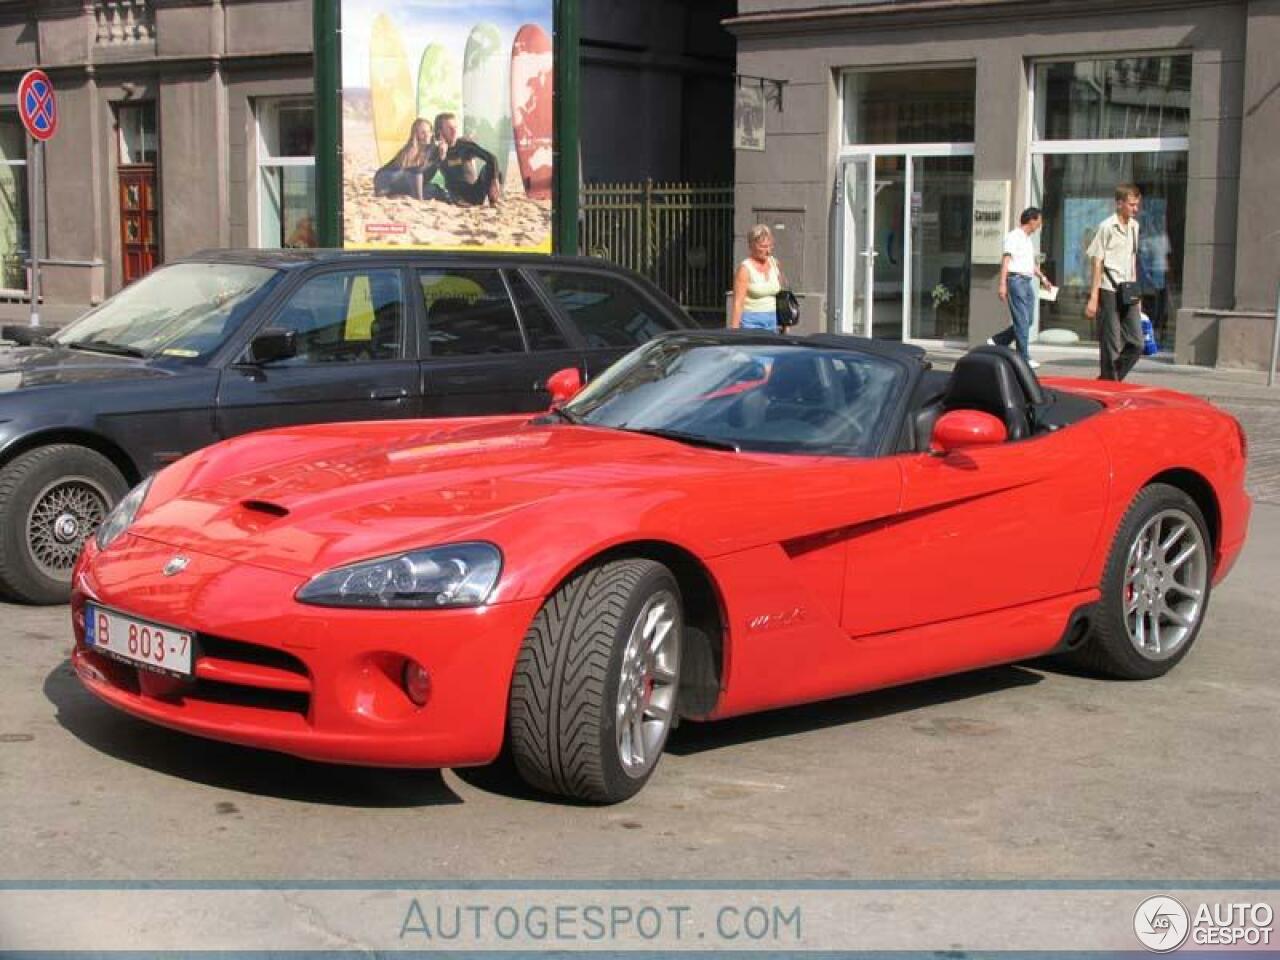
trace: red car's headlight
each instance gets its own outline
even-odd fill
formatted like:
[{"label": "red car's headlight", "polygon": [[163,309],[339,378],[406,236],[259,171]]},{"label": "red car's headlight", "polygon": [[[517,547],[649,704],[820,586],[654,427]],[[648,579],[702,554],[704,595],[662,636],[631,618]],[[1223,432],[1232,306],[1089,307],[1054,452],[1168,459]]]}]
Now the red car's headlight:
[{"label": "red car's headlight", "polygon": [[97,546],[102,550],[106,549],[131,525],[147,496],[154,475],[146,478],[117,503],[98,528],[95,535]]},{"label": "red car's headlight", "polygon": [[485,603],[497,582],[502,567],[502,556],[497,547],[489,543],[470,542],[413,551],[339,567],[316,576],[295,594],[299,602],[324,606],[388,608],[435,608],[480,606]]}]

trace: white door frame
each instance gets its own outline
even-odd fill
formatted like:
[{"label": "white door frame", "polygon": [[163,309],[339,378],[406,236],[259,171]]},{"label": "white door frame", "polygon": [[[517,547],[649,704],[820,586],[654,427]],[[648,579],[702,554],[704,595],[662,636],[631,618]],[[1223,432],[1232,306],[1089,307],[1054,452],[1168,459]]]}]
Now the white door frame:
[{"label": "white door frame", "polygon": [[[893,156],[906,158],[903,204],[903,235],[901,317],[900,340],[909,341],[912,297],[911,281],[912,234],[914,227],[911,202],[914,190],[914,160],[923,157],[974,156],[974,143],[922,143],[917,144],[885,144],[848,146],[841,149],[837,158],[835,236],[835,284],[838,288],[831,300],[837,305],[837,326],[839,332],[871,337],[873,328],[875,238],[874,234],[876,194],[875,183],[875,167],[878,156]],[[846,182],[849,168],[865,162],[867,184],[859,184],[867,193],[867,203],[862,244],[863,264],[851,264],[854,254],[848,245],[856,225],[850,208]],[[862,329],[852,329],[854,295],[862,299]],[[861,284],[854,282],[861,275]]]}]

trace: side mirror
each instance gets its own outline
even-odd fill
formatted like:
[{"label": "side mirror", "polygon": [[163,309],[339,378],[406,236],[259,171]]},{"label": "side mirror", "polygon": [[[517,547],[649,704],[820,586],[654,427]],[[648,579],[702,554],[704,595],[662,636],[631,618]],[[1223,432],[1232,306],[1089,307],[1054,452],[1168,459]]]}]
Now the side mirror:
[{"label": "side mirror", "polygon": [[583,387],[580,371],[575,367],[569,367],[560,370],[548,377],[546,387],[551,394],[553,407],[567,402],[575,396]]},{"label": "side mirror", "polygon": [[954,410],[940,416],[933,427],[930,448],[933,453],[946,454],[960,448],[1004,443],[1008,436],[1007,428],[1001,420],[990,414],[971,410]]},{"label": "side mirror", "polygon": [[263,365],[282,360],[289,359],[297,355],[297,340],[295,331],[277,327],[268,327],[259,333],[251,342],[248,350],[249,362],[256,365]]}]

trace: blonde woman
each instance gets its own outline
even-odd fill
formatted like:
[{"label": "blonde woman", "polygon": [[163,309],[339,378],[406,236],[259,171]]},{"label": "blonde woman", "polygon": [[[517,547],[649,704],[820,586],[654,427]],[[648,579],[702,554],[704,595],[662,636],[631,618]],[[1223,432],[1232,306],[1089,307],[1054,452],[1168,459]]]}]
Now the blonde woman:
[{"label": "blonde woman", "polygon": [[432,139],[433,129],[432,124],[424,118],[417,118],[412,124],[408,140],[392,159],[375,173],[373,184],[375,196],[408,196],[420,200],[428,198],[430,182],[440,163],[441,153]]},{"label": "blonde woman", "polygon": [[749,256],[739,264],[734,278],[733,301],[729,324],[730,329],[749,329],[777,332],[776,296],[783,286],[781,268],[772,253],[774,243],[772,233],[767,225],[757,224],[747,232]]}]

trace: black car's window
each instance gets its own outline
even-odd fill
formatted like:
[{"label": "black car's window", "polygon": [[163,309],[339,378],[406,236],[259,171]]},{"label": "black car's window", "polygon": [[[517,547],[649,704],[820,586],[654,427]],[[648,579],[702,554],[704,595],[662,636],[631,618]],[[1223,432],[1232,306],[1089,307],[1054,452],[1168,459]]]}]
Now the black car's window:
[{"label": "black car's window", "polygon": [[132,284],[89,313],[65,327],[51,338],[55,342],[84,349],[125,350],[182,361],[196,361],[207,357],[223,345],[258,304],[279,272],[275,269],[244,264],[187,262],[161,267]]},{"label": "black car's window", "polygon": [[566,350],[569,345],[558,326],[529,283],[518,272],[510,271],[506,274],[523,325],[530,349],[534,351]]},{"label": "black car's window", "polygon": [[616,278],[594,273],[559,270],[539,270],[538,275],[576,325],[589,347],[600,348],[637,346],[664,332],[680,328],[670,318],[663,315],[625,282]]},{"label": "black car's window", "polygon": [[291,296],[270,325],[294,331],[297,341],[297,356],[280,363],[288,365],[397,359],[402,356],[404,339],[404,314],[400,272],[395,269],[363,269],[326,273],[309,279]]},{"label": "black car's window", "polygon": [[494,269],[445,269],[419,271],[419,278],[425,309],[429,350],[432,356],[456,356],[523,352],[525,348],[512,304],[498,271]]},{"label": "black car's window", "polygon": [[787,344],[728,344],[717,340],[690,335],[660,338],[633,351],[602,374],[562,409],[583,424],[658,434],[712,446],[781,453],[869,456],[877,452],[906,376],[904,366],[873,353]]}]

